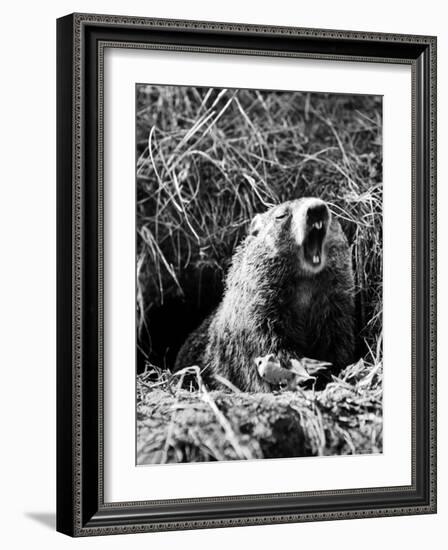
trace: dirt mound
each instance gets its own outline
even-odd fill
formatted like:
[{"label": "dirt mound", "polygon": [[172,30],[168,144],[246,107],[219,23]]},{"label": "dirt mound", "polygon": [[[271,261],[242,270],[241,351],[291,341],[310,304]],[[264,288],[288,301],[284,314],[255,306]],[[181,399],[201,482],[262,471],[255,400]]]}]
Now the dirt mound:
[{"label": "dirt mound", "polygon": [[160,378],[154,377],[154,371],[145,373],[138,378],[137,430],[137,463],[142,464],[289,457],[346,454],[377,453],[382,451],[382,401],[381,384],[382,372],[380,364],[373,369],[361,361],[348,368],[322,391],[304,390],[269,393],[250,393],[219,391],[209,392],[203,385],[192,391],[181,389],[178,378],[163,373]]}]

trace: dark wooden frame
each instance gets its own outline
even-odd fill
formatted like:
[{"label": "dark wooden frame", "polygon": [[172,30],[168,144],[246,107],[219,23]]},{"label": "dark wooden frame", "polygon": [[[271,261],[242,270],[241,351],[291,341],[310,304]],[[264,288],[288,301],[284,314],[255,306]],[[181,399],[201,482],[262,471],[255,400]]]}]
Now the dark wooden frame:
[{"label": "dark wooden frame", "polygon": [[[436,508],[436,142],[436,37],[430,37],[188,21],[180,21],[83,14],[73,14],[57,21],[57,210],[58,369],[57,374],[57,530],[73,536],[216,527],[409,514],[434,513]],[[372,62],[410,64],[412,68],[412,141],[413,233],[412,286],[413,290],[412,425],[412,485],[369,489],[237,496],[163,501],[105,503],[103,496],[102,463],[102,230],[102,88],[104,47],[148,48]]]}]

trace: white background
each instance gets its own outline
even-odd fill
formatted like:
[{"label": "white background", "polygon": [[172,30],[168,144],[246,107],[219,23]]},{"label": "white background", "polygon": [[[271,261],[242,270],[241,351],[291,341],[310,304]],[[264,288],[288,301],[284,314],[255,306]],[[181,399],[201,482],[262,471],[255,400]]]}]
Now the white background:
[{"label": "white background", "polygon": [[193,0],[166,0],[161,4],[138,1],[61,1],[56,4],[24,2],[8,3],[3,7],[1,40],[2,70],[0,130],[2,138],[0,225],[2,259],[0,308],[1,314],[0,364],[2,368],[0,409],[1,427],[1,543],[4,548],[65,548],[72,545],[99,548],[141,548],[143,544],[153,548],[222,548],[252,546],[269,549],[280,544],[317,548],[388,548],[398,541],[403,548],[443,548],[446,544],[446,526],[448,518],[448,403],[444,395],[448,382],[448,371],[443,363],[448,351],[446,336],[448,300],[446,286],[439,284],[439,490],[439,514],[435,516],[406,517],[200,531],[72,540],[54,532],[55,486],[55,18],[74,11],[275,24],[439,35],[439,281],[447,281],[446,228],[441,227],[445,217],[442,206],[448,202],[448,170],[444,157],[448,142],[446,130],[448,86],[446,17],[442,1],[396,2],[377,0],[370,4],[345,0],[322,0],[317,3],[263,0],[256,2],[228,0],[222,3]]},{"label": "white background", "polygon": [[[410,447],[411,443],[410,414],[411,300],[411,165],[411,70],[409,65],[365,64],[292,59],[271,59],[242,56],[219,56],[207,54],[112,49],[106,50],[104,63],[105,79],[105,173],[104,177],[105,201],[105,412],[105,501],[110,502],[226,495],[292,492],[411,484]],[[384,447],[382,455],[273,460],[233,461],[204,464],[135,466],[135,261],[135,82],[143,82],[267,88],[274,82],[277,89],[294,89],[333,92],[371,93],[383,96],[384,160],[383,166],[384,266]]]}]

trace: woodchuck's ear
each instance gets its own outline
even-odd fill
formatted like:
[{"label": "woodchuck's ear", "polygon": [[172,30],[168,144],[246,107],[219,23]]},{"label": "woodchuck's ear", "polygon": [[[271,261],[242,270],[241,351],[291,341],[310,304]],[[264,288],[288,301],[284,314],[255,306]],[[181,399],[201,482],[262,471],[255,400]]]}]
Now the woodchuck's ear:
[{"label": "woodchuck's ear", "polygon": [[260,231],[262,227],[262,218],[261,214],[256,214],[252,220],[249,227],[249,234],[253,236],[257,236]]}]

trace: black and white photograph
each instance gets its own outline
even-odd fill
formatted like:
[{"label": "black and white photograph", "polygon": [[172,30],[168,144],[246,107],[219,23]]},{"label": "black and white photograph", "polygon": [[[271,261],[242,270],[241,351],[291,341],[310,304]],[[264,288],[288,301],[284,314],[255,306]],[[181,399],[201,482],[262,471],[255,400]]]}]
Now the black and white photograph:
[{"label": "black and white photograph", "polygon": [[213,88],[136,84],[136,335],[137,375],[136,379],[137,465],[382,453],[382,416],[382,96],[266,90]]}]

